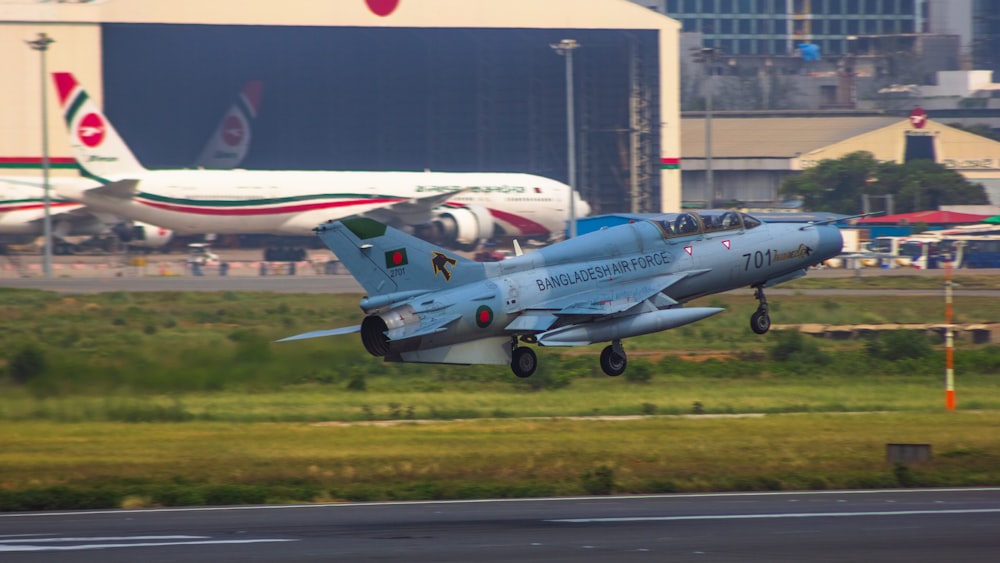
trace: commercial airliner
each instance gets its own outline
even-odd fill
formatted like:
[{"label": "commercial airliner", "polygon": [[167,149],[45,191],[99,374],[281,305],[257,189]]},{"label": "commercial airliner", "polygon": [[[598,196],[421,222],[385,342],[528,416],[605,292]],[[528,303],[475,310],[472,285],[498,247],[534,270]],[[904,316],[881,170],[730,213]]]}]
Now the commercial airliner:
[{"label": "commercial airliner", "polygon": [[[167,244],[174,234],[171,230],[150,224],[126,219],[96,208],[63,198],[51,198],[50,203],[50,214],[56,254],[68,253],[73,245],[67,241],[67,237],[116,235],[121,240],[137,247],[158,248]],[[259,80],[246,82],[235,101],[227,110],[194,164],[196,168],[227,169],[239,166],[249,150],[252,128],[260,104],[262,84]],[[17,176],[13,177],[0,177],[0,245],[27,244],[44,235],[44,196],[41,182],[32,177]],[[92,179],[56,177],[49,181],[52,192],[85,190],[97,186]],[[87,129],[86,133],[93,134],[95,129]]]},{"label": "commercial airliner", "polygon": [[[425,235],[442,245],[469,246],[498,235],[532,239],[560,238],[569,215],[569,186],[554,180],[529,174],[503,173],[391,172],[369,171],[145,170],[113,127],[70,73],[53,73],[74,153],[85,175],[98,181],[99,186],[57,186],[58,195],[100,210],[165,227],[179,233],[260,234],[308,235],[319,223],[352,215],[362,215]],[[574,193],[576,216],[586,216],[590,207]]]}]

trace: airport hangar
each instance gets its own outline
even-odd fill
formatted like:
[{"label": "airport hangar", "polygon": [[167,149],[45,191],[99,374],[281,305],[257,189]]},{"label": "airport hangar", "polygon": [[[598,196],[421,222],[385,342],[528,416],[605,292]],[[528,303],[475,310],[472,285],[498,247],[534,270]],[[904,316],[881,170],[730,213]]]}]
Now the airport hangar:
[{"label": "airport hangar", "polygon": [[868,151],[879,161],[902,163],[912,159],[930,159],[965,176],[969,181],[983,185],[992,204],[1000,203],[1000,142],[955,128],[928,117],[926,113],[919,119],[881,114],[834,114],[729,112],[711,117],[711,162],[713,190],[708,188],[707,175],[706,119],[703,114],[693,112],[682,117],[683,152],[682,157],[683,207],[694,208],[725,206],[739,201],[748,207],[773,207],[779,203],[779,187],[785,178],[814,166],[824,159],[838,159],[855,151]]},{"label": "airport hangar", "polygon": [[[480,0],[293,0],[270,2],[231,0],[83,0],[59,2],[0,0],[0,56],[10,79],[0,91],[0,174],[37,174],[42,152],[41,59],[49,71],[71,71],[99,104],[143,164],[151,168],[188,167],[243,83],[254,78],[264,81],[263,99],[244,169],[496,171],[532,173],[568,181],[566,58],[551,47],[566,38],[579,42],[572,56],[577,186],[595,212],[670,212],[680,208],[679,23],[627,0]],[[61,112],[50,79],[46,78],[49,154],[54,174],[75,175]],[[25,44],[41,31],[55,40],[43,57]]]}]

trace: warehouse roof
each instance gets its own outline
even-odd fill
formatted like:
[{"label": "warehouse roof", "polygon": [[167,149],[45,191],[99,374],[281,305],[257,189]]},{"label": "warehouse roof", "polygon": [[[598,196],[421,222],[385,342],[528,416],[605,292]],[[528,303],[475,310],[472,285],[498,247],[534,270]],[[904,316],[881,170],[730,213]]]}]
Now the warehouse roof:
[{"label": "warehouse roof", "polygon": [[[900,118],[892,116],[868,116],[864,117],[844,116],[833,117],[820,116],[816,117],[713,117],[712,122],[712,158],[791,158],[859,136],[900,122]],[[682,118],[682,158],[704,159],[705,155],[705,118]]]}]

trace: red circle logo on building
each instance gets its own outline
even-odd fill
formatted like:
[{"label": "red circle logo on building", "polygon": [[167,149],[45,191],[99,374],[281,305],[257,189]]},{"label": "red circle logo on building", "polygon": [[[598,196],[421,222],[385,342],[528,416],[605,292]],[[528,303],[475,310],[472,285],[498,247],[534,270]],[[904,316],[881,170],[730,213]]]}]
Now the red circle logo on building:
[{"label": "red circle logo on building", "polygon": [[235,115],[229,115],[224,120],[222,128],[222,138],[225,143],[230,146],[234,146],[238,145],[244,140],[246,129],[243,120],[239,117]]},{"label": "red circle logo on building", "polygon": [[365,0],[368,7],[373,13],[381,17],[384,17],[389,15],[396,10],[399,4],[400,0]]},{"label": "red circle logo on building", "polygon": [[88,147],[92,148],[97,146],[103,141],[105,134],[105,125],[103,120],[97,113],[88,113],[80,122],[77,128],[77,135],[79,140]]},{"label": "red circle logo on building", "polygon": [[915,107],[911,112],[909,116],[910,121],[912,126],[919,129],[924,127],[926,125],[927,117],[926,111],[919,107]]}]

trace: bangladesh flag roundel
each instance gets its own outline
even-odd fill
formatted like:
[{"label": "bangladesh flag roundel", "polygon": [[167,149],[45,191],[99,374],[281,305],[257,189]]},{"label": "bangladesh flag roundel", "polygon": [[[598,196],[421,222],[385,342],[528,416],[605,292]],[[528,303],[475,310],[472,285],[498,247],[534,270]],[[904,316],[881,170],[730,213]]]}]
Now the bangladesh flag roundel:
[{"label": "bangladesh flag roundel", "polygon": [[405,248],[396,249],[385,252],[385,260],[386,268],[388,269],[405,265],[408,263],[407,253]]}]

